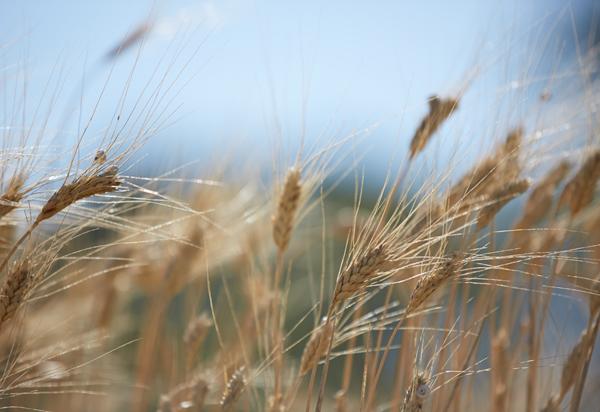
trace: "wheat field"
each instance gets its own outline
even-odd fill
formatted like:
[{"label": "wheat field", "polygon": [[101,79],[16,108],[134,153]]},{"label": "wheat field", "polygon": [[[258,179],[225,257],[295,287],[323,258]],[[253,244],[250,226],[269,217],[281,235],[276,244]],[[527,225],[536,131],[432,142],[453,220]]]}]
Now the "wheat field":
[{"label": "wheat field", "polygon": [[[403,411],[598,411],[600,383],[598,330],[600,326],[600,138],[598,50],[592,46],[564,71],[533,81],[524,67],[522,82],[529,96],[510,101],[517,118],[505,115],[493,101],[476,110],[464,101],[486,64],[477,65],[454,90],[417,102],[421,117],[389,163],[384,179],[370,179],[355,145],[368,140],[371,126],[343,134],[330,133],[314,146],[299,139],[293,150],[276,144],[266,165],[251,155],[243,159],[244,147],[232,139],[208,166],[186,165],[157,174],[138,174],[139,153],[159,130],[168,129],[177,111],[177,91],[186,86],[188,64],[178,56],[179,48],[196,48],[184,42],[173,44],[140,94],[129,90],[138,58],[134,60],[109,117],[99,115],[96,109],[104,99],[102,90],[86,90],[87,103],[64,118],[52,108],[61,89],[78,88],[56,70],[47,73],[45,98],[35,103],[33,113],[25,102],[30,84],[26,74],[11,70],[11,61],[0,75],[2,144],[0,154],[0,409],[19,411]],[[467,142],[475,138],[460,121],[478,109],[498,116],[477,157],[463,156],[444,136],[451,129]],[[106,84],[120,81],[111,78],[111,68],[125,56],[141,56],[153,26],[145,21],[105,54]],[[55,150],[56,134],[47,124],[78,121],[74,143]],[[455,154],[439,164],[433,151]]]}]

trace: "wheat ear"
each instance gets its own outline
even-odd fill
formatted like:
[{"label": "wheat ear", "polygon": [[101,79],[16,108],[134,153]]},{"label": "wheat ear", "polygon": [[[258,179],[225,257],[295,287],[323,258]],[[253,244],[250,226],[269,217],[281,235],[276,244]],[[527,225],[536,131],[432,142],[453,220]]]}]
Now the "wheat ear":
[{"label": "wheat ear", "polygon": [[541,410],[550,412],[551,411],[560,410],[560,405],[566,395],[576,382],[581,371],[581,369],[589,351],[592,340],[591,336],[594,331],[594,328],[587,327],[582,333],[579,340],[572,349],[563,366],[560,382],[560,388],[559,392],[550,398],[545,407]]},{"label": "wheat ear", "polygon": [[456,277],[462,265],[462,258],[460,254],[455,254],[448,259],[441,268],[420,278],[412,292],[406,310],[406,314],[409,314],[413,312],[417,309],[431,296],[451,277]]},{"label": "wheat ear", "polygon": [[300,369],[300,374],[303,375],[313,368],[326,353],[329,347],[333,334],[333,323],[325,321],[313,331],[311,337],[307,343],[301,358]]},{"label": "wheat ear", "polygon": [[541,181],[532,190],[523,209],[523,214],[516,226],[520,228],[530,227],[546,216],[547,212],[551,209],[553,196],[557,186],[561,183],[568,173],[571,167],[568,162],[563,161],[549,171]]},{"label": "wheat ear", "polygon": [[528,190],[530,185],[530,181],[526,179],[523,179],[514,181],[500,187],[492,192],[489,197],[489,203],[481,209],[478,216],[477,225],[478,229],[485,227],[508,202]]},{"label": "wheat ear", "polygon": [[236,401],[238,400],[246,386],[246,382],[245,378],[244,373],[245,368],[243,366],[239,368],[232,374],[227,383],[220,402],[221,408],[224,411],[228,411],[232,409]]},{"label": "wheat ear", "polygon": [[291,168],[287,173],[282,191],[280,195],[276,211],[273,217],[273,238],[274,242],[280,251],[286,250],[290,240],[296,214],[299,204],[302,190],[300,178],[301,178],[300,171],[295,168]]},{"label": "wheat ear", "polygon": [[0,331],[6,323],[12,319],[19,308],[25,300],[31,288],[31,283],[30,272],[27,263],[22,263],[13,270],[8,273],[0,292]]},{"label": "wheat ear", "polygon": [[558,206],[559,208],[564,205],[568,205],[572,216],[573,216],[593,201],[596,184],[600,176],[600,150],[596,150],[593,154],[589,156],[576,174],[566,185],[559,199]]},{"label": "wheat ear", "polygon": [[72,183],[62,185],[48,200],[45,204],[35,220],[28,229],[13,245],[11,249],[6,255],[0,265],[0,272],[4,269],[12,256],[18,248],[40,223],[54,216],[72,204],[82,199],[96,195],[115,191],[120,186],[121,182],[117,177],[118,169],[116,166],[111,166],[104,172],[97,174],[84,174],[75,179]]},{"label": "wheat ear", "polygon": [[159,404],[159,412],[177,412],[181,411],[194,410],[198,411],[203,410],[204,403],[209,390],[209,385],[205,378],[199,375],[197,375],[172,389],[168,394],[161,396]]},{"label": "wheat ear", "polygon": [[24,194],[22,190],[24,183],[24,179],[20,176],[17,175],[12,178],[9,183],[6,191],[0,197],[0,219],[9,213],[13,210],[18,206],[18,202],[23,198]]},{"label": "wheat ear", "polygon": [[184,334],[183,339],[185,345],[187,357],[187,367],[191,368],[195,362],[196,357],[199,349],[200,348],[212,325],[212,321],[208,315],[203,313],[189,322]]},{"label": "wheat ear", "polygon": [[344,301],[362,292],[375,277],[384,268],[388,262],[386,248],[382,245],[369,249],[367,252],[352,263],[342,272],[337,281],[330,309],[330,313],[334,311],[336,307]]},{"label": "wheat ear", "polygon": [[102,173],[89,175],[83,174],[71,183],[62,185],[48,200],[35,220],[34,225],[38,225],[42,221],[49,219],[72,204],[85,198],[100,194],[111,192],[117,189],[121,182],[117,177],[118,169],[116,166],[112,166]]},{"label": "wheat ear", "polygon": [[451,98],[442,99],[436,95],[429,98],[429,112],[422,120],[414,134],[410,144],[410,159],[414,158],[419,153],[423,150],[431,138],[439,128],[450,116],[458,107],[459,100]]},{"label": "wheat ear", "polygon": [[423,410],[424,403],[430,393],[429,383],[424,374],[422,373],[417,373],[413,378],[413,379],[405,394],[401,412],[419,412]]}]

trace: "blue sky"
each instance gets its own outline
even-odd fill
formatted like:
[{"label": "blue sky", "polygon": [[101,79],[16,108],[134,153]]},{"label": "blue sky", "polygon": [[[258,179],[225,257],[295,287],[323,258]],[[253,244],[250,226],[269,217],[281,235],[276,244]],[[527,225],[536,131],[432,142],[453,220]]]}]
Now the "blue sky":
[{"label": "blue sky", "polygon": [[[471,79],[455,124],[443,129],[446,145],[437,145],[428,156],[446,158],[458,150],[479,151],[481,136],[499,133],[501,128],[517,122],[526,114],[515,110],[514,99],[525,99],[512,93],[510,85],[544,68],[543,51],[559,47],[554,35],[564,30],[564,22],[581,12],[589,1],[581,0],[568,3],[559,0],[517,1],[325,1],[135,1],[72,1],[29,1],[0,3],[0,42],[3,46],[0,63],[10,75],[12,64],[25,61],[30,101],[38,98],[52,68],[61,65],[64,87],[55,107],[70,105],[84,73],[86,77],[84,105],[90,105],[111,68],[100,60],[122,37],[151,15],[155,22],[136,72],[138,83],[131,88],[139,91],[166,49],[172,52],[182,39],[188,40],[171,73],[179,69],[197,49],[197,54],[189,62],[179,84],[184,86],[172,103],[177,109],[170,124],[144,149],[154,160],[168,157],[180,159],[204,158],[228,148],[234,140],[248,151],[270,150],[278,143],[293,149],[303,135],[308,143],[342,136],[369,127],[367,165],[382,175],[391,153],[404,154],[419,118],[425,113],[427,96],[436,93],[444,95],[460,92]],[[136,54],[132,50],[119,61],[103,99],[106,111],[99,111],[98,123],[112,112]],[[75,124],[63,135],[67,143],[73,136]],[[468,141],[464,147],[453,144],[459,140]],[[469,76],[478,68],[476,77]]]}]

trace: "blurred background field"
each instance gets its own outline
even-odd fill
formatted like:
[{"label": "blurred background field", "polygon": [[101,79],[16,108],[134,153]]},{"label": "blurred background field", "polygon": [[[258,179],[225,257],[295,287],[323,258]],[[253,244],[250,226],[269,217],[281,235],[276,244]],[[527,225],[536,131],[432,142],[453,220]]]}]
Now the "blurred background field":
[{"label": "blurred background field", "polygon": [[[517,123],[537,111],[541,93],[577,93],[583,85],[572,63],[588,49],[595,29],[593,0],[559,1],[445,2],[357,2],[181,1],[154,2],[142,1],[120,2],[35,1],[6,3],[2,6],[0,35],[5,73],[27,75],[29,104],[32,109],[49,85],[60,84],[60,92],[53,104],[54,116],[48,129],[56,132],[55,145],[66,146],[76,141],[78,106],[89,112],[101,89],[104,96],[96,117],[100,126],[113,115],[123,85],[135,64],[130,96],[138,96],[157,68],[173,64],[173,74],[186,67],[173,90],[175,113],[142,151],[147,157],[143,165],[157,172],[189,160],[209,160],[215,153],[226,152],[232,142],[259,157],[268,168],[274,150],[293,154],[302,136],[311,147],[353,133],[365,136],[358,149],[370,178],[381,181],[391,162],[399,163],[430,96],[465,92],[456,121],[444,128],[434,147],[419,162],[436,161],[440,168],[459,152],[459,163],[480,154],[499,127]],[[115,60],[106,56],[124,37],[146,23],[150,29],[140,54],[136,46]],[[134,105],[131,97],[123,111]],[[461,173],[469,166],[460,164]]]}]

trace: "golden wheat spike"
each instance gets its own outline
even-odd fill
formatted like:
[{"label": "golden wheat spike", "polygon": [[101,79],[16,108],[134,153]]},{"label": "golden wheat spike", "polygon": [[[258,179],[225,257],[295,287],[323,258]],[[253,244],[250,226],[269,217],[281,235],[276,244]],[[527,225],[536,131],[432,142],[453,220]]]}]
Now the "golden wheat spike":
[{"label": "golden wheat spike", "polygon": [[597,150],[589,156],[576,174],[566,185],[559,199],[558,206],[559,208],[564,205],[568,205],[572,216],[574,216],[585,207],[593,201],[594,197],[595,189],[597,182],[600,178],[600,150]]},{"label": "golden wheat spike", "polygon": [[429,383],[424,374],[422,373],[417,373],[414,377],[410,385],[405,394],[401,412],[422,412],[424,403],[430,392]]},{"label": "golden wheat spike", "polygon": [[96,195],[115,191],[121,183],[117,176],[118,170],[117,166],[112,166],[102,173],[89,175],[82,175],[69,184],[62,185],[50,198],[43,207],[34,224],[34,226],[45,220],[49,219],[72,204],[82,199]]},{"label": "golden wheat spike", "polygon": [[188,325],[184,334],[184,343],[195,347],[203,340],[212,325],[212,321],[206,313],[203,313],[191,320]]},{"label": "golden wheat spike", "polygon": [[291,168],[287,173],[282,191],[279,197],[277,209],[273,217],[273,238],[274,242],[281,252],[286,250],[290,240],[293,228],[295,216],[300,202],[301,190],[300,171],[295,168]]},{"label": "golden wheat spike", "polygon": [[30,272],[27,263],[22,263],[9,272],[0,291],[0,331],[4,324],[14,317],[16,312],[27,296],[30,290],[31,286]]},{"label": "golden wheat spike", "polygon": [[514,181],[498,188],[489,196],[489,204],[485,206],[480,210],[477,223],[478,229],[482,228],[491,222],[491,221],[502,208],[513,199],[528,190],[531,182],[527,179],[522,179],[520,180]]},{"label": "golden wheat spike", "polygon": [[223,411],[228,411],[232,409],[236,401],[238,400],[246,386],[246,382],[245,378],[244,373],[245,368],[242,366],[235,371],[231,376],[227,383],[220,402],[221,407]]},{"label": "golden wheat spike", "polygon": [[333,323],[325,321],[325,322],[316,328],[315,329],[306,345],[301,358],[300,369],[300,374],[303,375],[315,366],[328,349],[330,342],[333,336]]},{"label": "golden wheat spike", "polygon": [[523,215],[516,227],[523,228],[530,227],[536,224],[539,220],[543,219],[550,210],[552,206],[552,199],[557,186],[561,183],[568,173],[571,167],[568,162],[563,161],[550,170],[531,192],[524,207]]},{"label": "golden wheat spike", "polygon": [[0,219],[9,213],[13,210],[18,206],[18,202],[23,198],[24,194],[22,190],[24,183],[24,179],[20,176],[14,176],[9,182],[7,190],[0,197]]},{"label": "golden wheat spike", "polygon": [[589,348],[590,341],[589,336],[588,329],[585,329],[582,333],[578,342],[572,349],[563,367],[561,375],[561,380],[560,399],[563,399],[566,394],[575,383],[583,361]]},{"label": "golden wheat spike", "polygon": [[437,96],[433,96],[429,98],[429,112],[422,120],[414,134],[410,144],[410,159],[414,158],[419,153],[423,150],[431,138],[443,123],[458,107],[459,100],[452,98],[443,99]]},{"label": "golden wheat spike", "polygon": [[388,261],[386,248],[382,245],[370,249],[361,257],[353,263],[345,270],[341,274],[337,282],[331,306],[334,309],[345,300],[357,295],[365,289],[370,281],[375,278],[378,272],[383,269]]},{"label": "golden wheat spike", "polygon": [[420,278],[414,288],[410,296],[409,302],[406,308],[406,313],[409,314],[413,312],[417,309],[431,296],[449,279],[457,276],[463,263],[461,254],[454,254],[453,256],[449,257],[441,268]]}]

